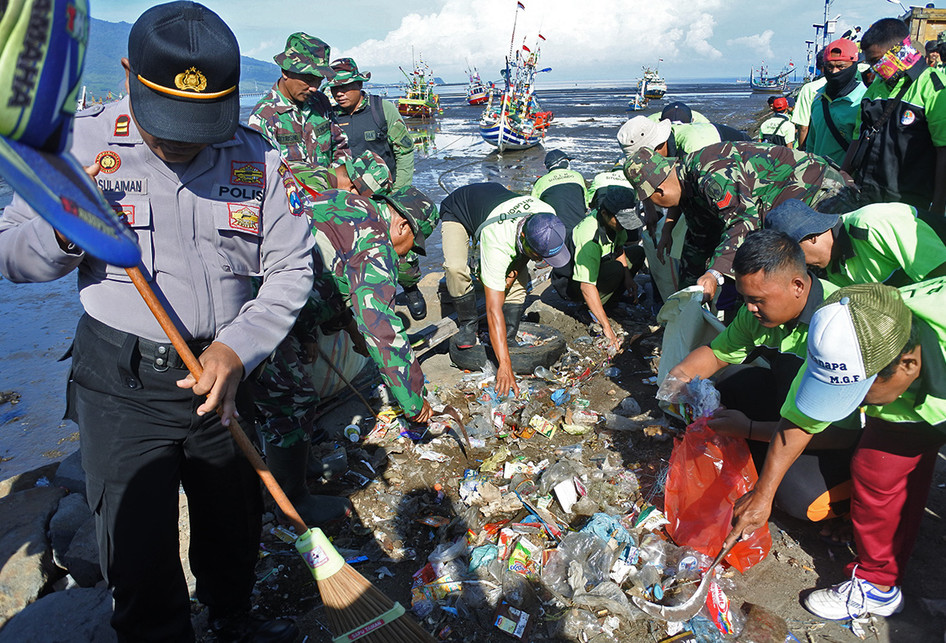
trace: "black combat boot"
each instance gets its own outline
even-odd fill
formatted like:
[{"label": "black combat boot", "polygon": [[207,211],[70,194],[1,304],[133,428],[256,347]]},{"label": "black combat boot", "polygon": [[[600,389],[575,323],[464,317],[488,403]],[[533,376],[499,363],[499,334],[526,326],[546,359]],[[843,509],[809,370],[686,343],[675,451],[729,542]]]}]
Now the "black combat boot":
[{"label": "black combat boot", "polygon": [[525,310],[525,304],[513,304],[505,303],[502,308],[506,326],[507,343],[514,343],[516,338],[521,320]]},{"label": "black combat boot", "polygon": [[406,305],[412,318],[416,321],[423,320],[427,315],[427,305],[423,294],[416,285],[408,287],[403,287]]},{"label": "black combat boot", "polygon": [[476,343],[477,339],[478,321],[478,313],[475,292],[471,292],[462,296],[453,298],[453,304],[457,314],[457,322],[459,329],[452,339],[455,346],[460,349],[467,349],[473,347]]}]

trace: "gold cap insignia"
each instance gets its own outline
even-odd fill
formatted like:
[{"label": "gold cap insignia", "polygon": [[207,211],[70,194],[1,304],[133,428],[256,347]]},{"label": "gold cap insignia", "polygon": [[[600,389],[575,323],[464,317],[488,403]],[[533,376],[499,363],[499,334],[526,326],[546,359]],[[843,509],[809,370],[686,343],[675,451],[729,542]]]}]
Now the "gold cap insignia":
[{"label": "gold cap insignia", "polygon": [[181,90],[185,90],[197,92],[201,92],[205,90],[207,86],[207,78],[195,67],[191,67],[184,72],[176,75],[174,81],[177,88]]}]

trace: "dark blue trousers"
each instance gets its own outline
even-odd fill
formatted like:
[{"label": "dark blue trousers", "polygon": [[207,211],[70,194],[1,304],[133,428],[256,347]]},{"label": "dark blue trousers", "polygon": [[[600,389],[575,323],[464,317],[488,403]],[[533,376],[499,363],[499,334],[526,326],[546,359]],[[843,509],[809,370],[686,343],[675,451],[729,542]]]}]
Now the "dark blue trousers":
[{"label": "dark blue trousers", "polygon": [[181,487],[187,498],[190,523],[190,563],[197,580],[197,599],[215,611],[249,609],[261,527],[262,497],[255,473],[215,414],[198,417],[195,412],[201,401],[190,390],[177,388],[175,382],[188,374],[173,351],[108,327],[86,315],[80,320],[75,337],[70,388],[70,414],[80,427],[82,463],[87,476],[87,498],[95,517],[103,573],[113,591],[115,606],[112,622],[120,641],[193,641],[189,598],[179,554],[179,496]]}]

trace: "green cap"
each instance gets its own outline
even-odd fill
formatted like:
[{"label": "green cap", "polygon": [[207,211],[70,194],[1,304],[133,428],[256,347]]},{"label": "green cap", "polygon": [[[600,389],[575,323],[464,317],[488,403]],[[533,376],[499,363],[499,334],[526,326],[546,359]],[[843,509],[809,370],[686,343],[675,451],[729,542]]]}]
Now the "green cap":
[{"label": "green cap", "polygon": [[353,58],[348,57],[337,59],[331,63],[331,68],[336,75],[330,84],[332,86],[343,85],[354,82],[367,82],[371,76],[371,72],[360,73],[356,64]]},{"label": "green cap", "polygon": [[353,159],[346,160],[345,164],[348,175],[353,185],[354,191],[363,196],[370,197],[379,194],[389,193],[393,184],[393,179],[389,168],[380,156],[370,150],[364,152],[359,156]]},{"label": "green cap", "polygon": [[313,75],[330,79],[334,78],[334,73],[329,65],[330,51],[330,46],[323,41],[302,32],[297,32],[289,36],[284,52],[274,56],[275,63],[284,70],[300,74]]},{"label": "green cap", "polygon": [[415,236],[413,251],[426,256],[425,240],[432,233],[440,219],[440,214],[437,207],[423,192],[412,186],[408,186],[389,193],[376,193],[372,198],[386,201],[403,217],[407,220]]},{"label": "green cap", "polygon": [[636,191],[641,201],[650,198],[658,187],[670,176],[675,166],[676,161],[665,158],[654,150],[649,148],[641,148],[630,157],[624,164],[623,168],[625,176],[631,185]]}]

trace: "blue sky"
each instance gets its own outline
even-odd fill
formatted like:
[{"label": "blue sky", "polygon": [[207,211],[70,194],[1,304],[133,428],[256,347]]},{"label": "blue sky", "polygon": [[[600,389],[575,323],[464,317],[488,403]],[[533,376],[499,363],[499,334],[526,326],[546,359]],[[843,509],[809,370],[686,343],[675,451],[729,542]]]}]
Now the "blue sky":
[{"label": "blue sky", "polygon": [[[669,78],[747,77],[749,68],[764,60],[773,71],[793,60],[800,69],[805,63],[805,41],[814,37],[813,23],[823,21],[824,0],[780,1],[736,0],[523,0],[526,9],[518,11],[516,44],[532,47],[540,30],[544,37],[541,65],[554,68],[548,79],[555,81],[625,79],[637,78],[642,65],[654,65],[661,57],[660,70]],[[289,33],[301,30],[321,38],[332,46],[333,57],[350,55],[379,82],[398,82],[401,78],[398,66],[410,67],[412,55],[423,58],[437,75],[449,82],[463,81],[466,62],[477,66],[485,78],[496,78],[509,47],[517,0],[335,0],[282,0],[266,3],[255,0],[207,0],[204,4],[221,15],[234,30],[244,54],[267,61],[282,48]],[[878,18],[902,14],[901,7],[883,0],[832,0],[829,12],[831,18],[840,15],[837,35],[855,24],[866,28]],[[90,0],[92,17],[113,22],[132,22],[152,3],[135,0]]]}]

